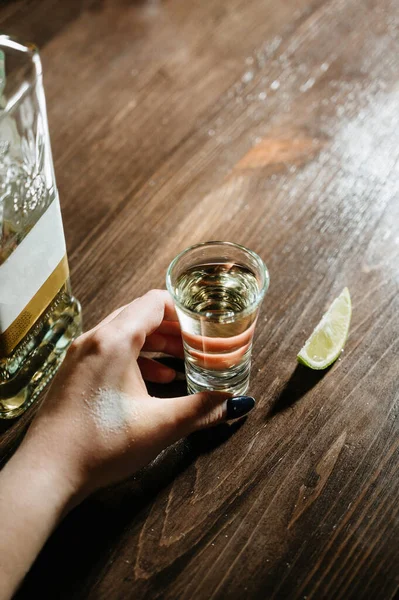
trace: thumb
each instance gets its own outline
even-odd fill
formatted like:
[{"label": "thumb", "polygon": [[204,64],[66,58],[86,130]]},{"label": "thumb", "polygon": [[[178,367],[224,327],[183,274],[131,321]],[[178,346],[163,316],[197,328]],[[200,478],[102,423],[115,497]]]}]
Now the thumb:
[{"label": "thumb", "polygon": [[231,419],[235,419],[245,415],[254,408],[255,404],[254,398],[249,396],[243,396],[227,397],[227,393],[215,392],[201,392],[189,396],[173,398],[169,400],[169,405],[168,409],[175,425],[179,436],[183,437],[197,430],[213,426],[217,424]]}]

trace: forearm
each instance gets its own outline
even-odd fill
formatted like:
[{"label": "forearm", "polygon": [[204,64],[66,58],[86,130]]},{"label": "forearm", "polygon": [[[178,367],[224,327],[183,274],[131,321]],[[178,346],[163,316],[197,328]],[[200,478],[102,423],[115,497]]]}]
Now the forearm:
[{"label": "forearm", "polygon": [[28,571],[45,542],[71,504],[73,496],[73,487],[65,476],[57,469],[57,465],[33,443],[23,443],[21,447],[9,461],[0,474],[0,511],[1,517],[0,540],[0,600],[5,600],[11,597]]}]

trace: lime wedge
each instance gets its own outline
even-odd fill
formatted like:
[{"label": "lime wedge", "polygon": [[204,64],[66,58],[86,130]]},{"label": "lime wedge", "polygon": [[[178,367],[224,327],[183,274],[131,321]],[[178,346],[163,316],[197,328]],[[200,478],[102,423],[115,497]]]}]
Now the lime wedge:
[{"label": "lime wedge", "polygon": [[348,288],[345,288],[341,293],[332,303],[297,356],[298,362],[313,369],[319,370],[324,369],[331,365],[340,355],[348,336],[352,310],[351,305],[351,300]]}]

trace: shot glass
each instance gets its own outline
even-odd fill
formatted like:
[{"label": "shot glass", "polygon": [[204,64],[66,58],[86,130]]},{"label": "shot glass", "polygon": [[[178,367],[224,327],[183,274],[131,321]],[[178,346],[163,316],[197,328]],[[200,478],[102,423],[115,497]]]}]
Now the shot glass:
[{"label": "shot glass", "polygon": [[266,265],[256,253],[235,243],[215,241],[192,246],[180,253],[171,263],[168,269],[166,279],[167,289],[173,298],[181,327],[184,346],[187,386],[190,393],[209,390],[225,392],[235,395],[245,394],[248,389],[250,373],[252,344],[255,327],[260,306],[269,285],[269,275]]}]

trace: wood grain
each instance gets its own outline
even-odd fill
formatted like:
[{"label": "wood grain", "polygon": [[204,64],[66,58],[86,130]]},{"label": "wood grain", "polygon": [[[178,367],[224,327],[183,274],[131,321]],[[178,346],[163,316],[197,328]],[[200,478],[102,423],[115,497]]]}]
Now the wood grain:
[{"label": "wood grain", "polygon": [[[229,239],[253,248],[267,261],[272,281],[257,328],[251,387],[258,406],[246,421],[196,435],[164,453],[154,465],[128,482],[95,496],[71,514],[49,541],[18,594],[18,598],[97,599],[194,599],[277,598],[390,599],[397,593],[399,549],[399,390],[398,264],[399,260],[399,112],[399,6],[396,0],[264,0],[69,1],[21,0],[0,5],[0,27],[41,44],[54,159],[61,198],[74,290],[83,304],[86,327],[90,327],[114,308],[154,286],[163,287],[167,264],[184,246],[209,239]],[[348,284],[354,308],[350,337],[341,359],[323,375],[296,366],[295,355],[329,303]],[[0,443],[4,461],[33,416],[31,411],[11,426],[5,423]],[[185,393],[181,383],[156,393]]]}]

